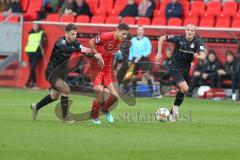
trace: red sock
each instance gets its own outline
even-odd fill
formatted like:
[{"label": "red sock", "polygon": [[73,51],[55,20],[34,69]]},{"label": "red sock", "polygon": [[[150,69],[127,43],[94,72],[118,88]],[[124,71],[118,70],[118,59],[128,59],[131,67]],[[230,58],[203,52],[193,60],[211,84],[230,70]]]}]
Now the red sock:
[{"label": "red sock", "polygon": [[99,116],[99,112],[101,105],[95,100],[94,100],[92,105],[92,109],[91,114],[92,119],[97,119]]},{"label": "red sock", "polygon": [[104,104],[102,108],[102,112],[107,113],[109,108],[117,101],[117,97],[115,96],[113,96],[111,95]]}]

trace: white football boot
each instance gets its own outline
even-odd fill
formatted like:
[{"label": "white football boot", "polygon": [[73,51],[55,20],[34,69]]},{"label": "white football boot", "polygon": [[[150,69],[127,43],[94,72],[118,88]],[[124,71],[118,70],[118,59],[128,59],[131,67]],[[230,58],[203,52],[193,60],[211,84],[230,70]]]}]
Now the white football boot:
[{"label": "white football boot", "polygon": [[179,116],[179,106],[176,106],[174,104],[170,112],[169,121],[174,122],[176,121]]}]

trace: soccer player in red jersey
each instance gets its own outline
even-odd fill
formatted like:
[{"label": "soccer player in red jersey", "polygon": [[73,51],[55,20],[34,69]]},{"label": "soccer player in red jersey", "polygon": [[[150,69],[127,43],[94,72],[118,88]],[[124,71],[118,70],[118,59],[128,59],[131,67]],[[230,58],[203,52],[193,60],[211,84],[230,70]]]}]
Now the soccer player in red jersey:
[{"label": "soccer player in red jersey", "polygon": [[[98,118],[100,109],[105,115],[108,122],[113,123],[113,119],[112,115],[108,111],[109,107],[111,107],[117,100],[119,96],[118,89],[115,84],[117,83],[116,76],[116,71],[120,69],[119,65],[114,71],[114,62],[116,54],[118,53],[121,42],[124,40],[129,32],[129,25],[125,23],[120,23],[117,27],[116,31],[104,33],[89,41],[89,46],[95,54],[101,54],[103,61],[99,60],[97,62],[93,60],[91,64],[92,74],[92,81],[95,97],[93,102],[92,107],[91,117],[94,124],[101,124]],[[104,101],[105,94],[110,94],[107,100]]]}]

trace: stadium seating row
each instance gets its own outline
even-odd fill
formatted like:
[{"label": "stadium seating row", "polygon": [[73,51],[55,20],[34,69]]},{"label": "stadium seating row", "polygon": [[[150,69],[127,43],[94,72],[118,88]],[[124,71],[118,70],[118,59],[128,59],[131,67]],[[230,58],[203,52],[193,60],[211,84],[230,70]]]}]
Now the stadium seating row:
[{"label": "stadium seating row", "polygon": [[[198,18],[187,18],[182,21],[182,19],[178,18],[172,18],[167,21],[164,17],[156,17],[152,20],[146,17],[135,18],[131,17],[124,17],[121,21],[128,23],[128,24],[149,25],[163,25],[176,26],[180,26],[185,25],[189,23],[192,23],[198,26],[205,27],[221,27],[225,28],[229,27],[238,28],[240,27],[240,18],[236,19],[234,19],[231,24],[231,19],[217,19],[216,22],[214,18],[202,18],[199,23]],[[89,23],[97,23],[118,24],[121,20],[116,16],[109,16],[105,18],[104,16],[100,16],[98,15],[91,18],[87,16],[83,15],[78,16],[75,18],[74,16],[68,15],[64,15],[60,17],[58,14],[49,14],[46,19],[46,21],[53,21],[68,22]]]},{"label": "stadium seating row", "polygon": [[[194,1],[191,3],[187,0],[180,0],[185,12],[184,13],[184,19],[174,18],[166,21],[164,14],[164,9],[167,3],[172,0],[166,0],[161,2],[161,4],[157,4],[154,13],[154,17],[152,20],[148,18],[144,17],[137,18],[129,17],[125,17],[121,20],[130,24],[147,25],[159,25],[180,26],[192,23],[198,26],[205,27],[224,27],[240,28],[240,8],[237,2],[233,1],[227,2],[222,3],[219,1],[214,0],[207,3],[201,0]],[[114,4],[114,0],[86,0],[94,14],[92,18],[85,16],[81,15],[77,17],[66,15],[61,16],[57,14],[49,14],[46,19],[46,21],[74,22],[83,23],[99,23],[116,24],[120,22],[118,15],[119,13],[126,4],[128,0],[116,0]],[[24,13],[24,20],[35,20],[37,17],[37,12],[41,10],[42,0],[33,0],[35,1],[27,0],[21,0],[22,5]],[[20,17],[14,16],[9,19],[10,22],[15,22],[19,20]],[[4,20],[4,16],[0,16],[0,21]],[[137,0],[137,4],[141,2],[141,0]]]}]

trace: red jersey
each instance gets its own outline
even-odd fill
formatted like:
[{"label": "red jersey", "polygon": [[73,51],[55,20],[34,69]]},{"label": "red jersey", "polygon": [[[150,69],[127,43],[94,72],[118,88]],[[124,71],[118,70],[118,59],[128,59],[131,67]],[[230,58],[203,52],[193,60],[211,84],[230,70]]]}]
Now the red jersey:
[{"label": "red jersey", "polygon": [[97,47],[97,51],[101,54],[105,64],[104,68],[107,68],[112,66],[115,54],[119,51],[119,49],[121,42],[120,40],[115,39],[114,34],[114,32],[109,32],[101,34],[95,38],[95,43]]}]

